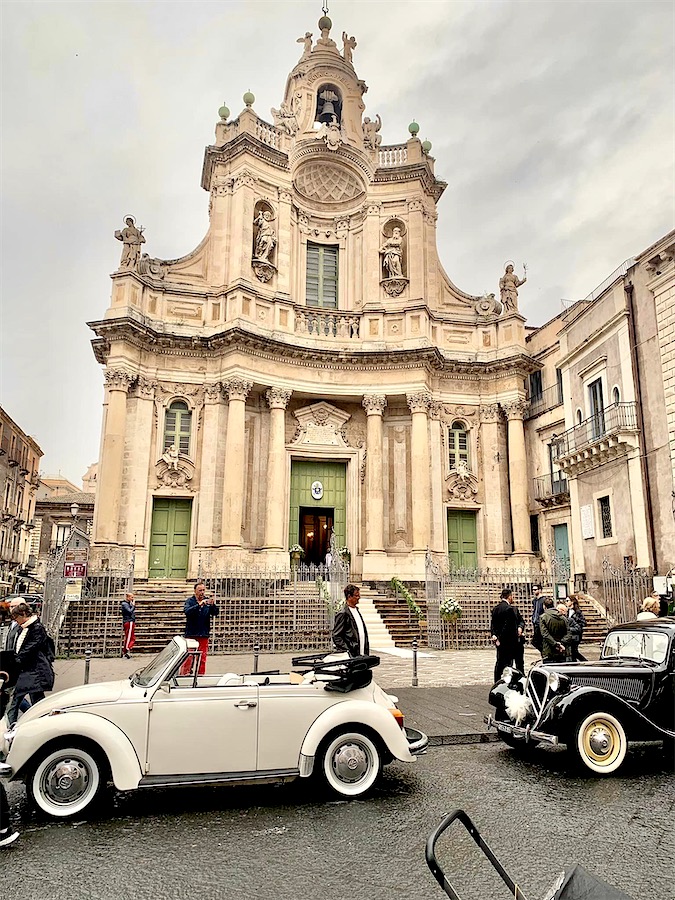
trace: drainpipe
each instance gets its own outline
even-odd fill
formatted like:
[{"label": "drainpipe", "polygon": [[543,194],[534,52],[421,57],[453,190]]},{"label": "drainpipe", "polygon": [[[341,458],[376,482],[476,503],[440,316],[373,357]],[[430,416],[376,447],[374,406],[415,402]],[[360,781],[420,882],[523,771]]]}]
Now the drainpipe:
[{"label": "drainpipe", "polygon": [[636,400],[637,416],[637,422],[639,433],[641,472],[646,505],[647,519],[647,526],[653,569],[657,571],[657,558],[653,522],[653,508],[650,481],[648,477],[641,389],[641,376],[637,345],[634,309],[634,285],[630,282],[624,286],[627,304],[629,332],[631,351],[631,359]]}]

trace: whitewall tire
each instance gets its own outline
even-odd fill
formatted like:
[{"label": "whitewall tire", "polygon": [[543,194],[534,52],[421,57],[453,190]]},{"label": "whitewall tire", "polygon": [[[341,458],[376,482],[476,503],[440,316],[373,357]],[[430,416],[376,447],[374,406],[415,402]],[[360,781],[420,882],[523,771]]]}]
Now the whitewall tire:
[{"label": "whitewall tire", "polygon": [[345,732],[334,736],[327,742],[320,761],[321,772],[325,783],[332,792],[340,796],[352,798],[362,796],[370,790],[377,780],[382,770],[382,759],[376,743],[368,736],[359,732]]},{"label": "whitewall tire", "polygon": [[32,771],[27,782],[28,794],[36,806],[45,813],[56,818],[68,818],[81,814],[97,800],[105,786],[105,776],[100,762],[89,750],[73,747],[64,747],[52,751],[43,758]]},{"label": "whitewall tire", "polygon": [[585,717],[579,724],[576,731],[575,745],[578,758],[587,768],[598,774],[608,774],[617,770],[623,762],[627,751],[627,740],[624,728],[620,721],[612,714],[601,711],[596,711]]}]

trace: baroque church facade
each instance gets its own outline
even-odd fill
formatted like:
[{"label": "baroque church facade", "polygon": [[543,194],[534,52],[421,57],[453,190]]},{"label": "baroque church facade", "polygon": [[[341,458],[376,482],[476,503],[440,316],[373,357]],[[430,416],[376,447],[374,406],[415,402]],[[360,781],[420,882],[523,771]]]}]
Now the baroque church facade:
[{"label": "baroque church facade", "polygon": [[532,561],[524,423],[527,379],[541,367],[527,348],[525,322],[517,307],[518,279],[510,268],[502,280],[502,300],[463,293],[444,272],[436,247],[437,203],[447,185],[436,178],[429,144],[420,142],[414,122],[407,143],[382,146],[379,117],[364,116],[366,87],[353,65],[354,39],[344,35],[342,49],[330,38],[331,21],[323,16],[318,40],[304,36],[302,55],[288,77],[284,98],[271,125],[256,116],[252,94],[236,120],[222,107],[213,145],[206,147],[201,184],[210,195],[208,232],[198,248],[177,260],[159,260],[141,251],[146,240],[131,216],[116,236],[124,246],[105,318],[91,323],[95,358],[104,366],[105,395],[91,566],[120,565],[134,554],[137,578],[182,578],[231,568],[287,566],[289,548],[299,543],[308,562],[324,562],[330,533],[350,552],[352,571],[362,579],[424,578],[426,550],[462,566],[528,567]]}]

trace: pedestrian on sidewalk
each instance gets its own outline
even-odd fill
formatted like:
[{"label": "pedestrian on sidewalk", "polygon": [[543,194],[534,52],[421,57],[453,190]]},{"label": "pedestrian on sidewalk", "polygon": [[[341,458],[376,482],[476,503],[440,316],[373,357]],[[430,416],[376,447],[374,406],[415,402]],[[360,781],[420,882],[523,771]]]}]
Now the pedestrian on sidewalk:
[{"label": "pedestrian on sidewalk", "polygon": [[33,705],[43,699],[46,691],[51,691],[54,683],[54,643],[42,624],[26,603],[21,603],[12,610],[12,616],[20,626],[16,646],[16,660],[18,672],[14,693],[7,712],[7,718],[10,728],[16,723],[22,701],[28,696]]},{"label": "pedestrian on sidewalk", "polygon": [[[203,582],[199,582],[195,586],[193,595],[186,600],[184,606],[184,612],[186,619],[185,637],[197,640],[201,654],[198,673],[200,675],[205,673],[206,665],[206,658],[208,653],[211,623],[211,618],[219,613],[219,608],[212,598],[206,598],[206,589]],[[189,657],[181,668],[181,675],[190,674],[191,661]]]},{"label": "pedestrian on sidewalk", "polygon": [[542,651],[542,638],[539,623],[541,616],[544,611],[544,597],[542,591],[541,585],[535,584],[532,588],[532,615],[531,619],[533,627],[533,635],[531,640],[532,646],[540,652]]},{"label": "pedestrian on sidewalk", "polygon": [[19,837],[19,833],[10,823],[10,811],[6,791],[3,783],[0,780],[0,847],[8,846],[12,843]]},{"label": "pedestrian on sidewalk", "polygon": [[492,611],[491,624],[491,639],[496,649],[496,662],[494,672],[494,681],[497,682],[500,678],[505,667],[514,664],[514,659],[517,651],[518,635],[518,621],[515,609],[513,605],[513,594],[511,588],[504,588],[500,595],[500,601]]},{"label": "pedestrian on sidewalk", "polygon": [[336,614],[332,637],[333,643],[336,651],[341,653],[346,652],[352,657],[369,655],[369,642],[367,630],[365,623],[358,608],[358,603],[360,599],[360,587],[349,583],[344,589],[346,606]]},{"label": "pedestrian on sidewalk", "polygon": [[544,663],[553,663],[564,662],[566,658],[567,648],[570,642],[569,631],[566,616],[562,610],[566,610],[566,605],[562,604],[560,608],[554,608],[554,600],[548,596],[544,601],[545,610],[539,621],[543,641],[542,658]]},{"label": "pedestrian on sidewalk", "polygon": [[586,661],[586,657],[581,654],[579,650],[579,646],[583,638],[583,632],[587,624],[577,596],[573,594],[568,601],[568,627],[570,635],[569,653],[571,661]]},{"label": "pedestrian on sidewalk", "polygon": [[123,647],[121,656],[128,659],[131,659],[131,652],[135,643],[135,628],[136,614],[134,594],[131,592],[127,592],[124,600],[120,605],[123,627]]}]

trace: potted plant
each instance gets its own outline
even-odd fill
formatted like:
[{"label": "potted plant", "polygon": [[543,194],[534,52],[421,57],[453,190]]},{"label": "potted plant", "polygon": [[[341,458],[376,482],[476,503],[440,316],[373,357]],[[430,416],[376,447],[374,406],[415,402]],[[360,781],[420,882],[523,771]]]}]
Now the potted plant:
[{"label": "potted plant", "polygon": [[347,546],[341,547],[338,552],[340,556],[344,563],[350,566],[351,560],[351,554]]},{"label": "potted plant", "polygon": [[446,622],[455,623],[462,616],[462,609],[460,604],[454,599],[446,596],[440,603],[439,609],[441,619]]},{"label": "potted plant", "polygon": [[296,543],[289,548],[289,552],[291,560],[291,565],[296,568],[298,564],[305,555],[304,549],[300,545]]}]

